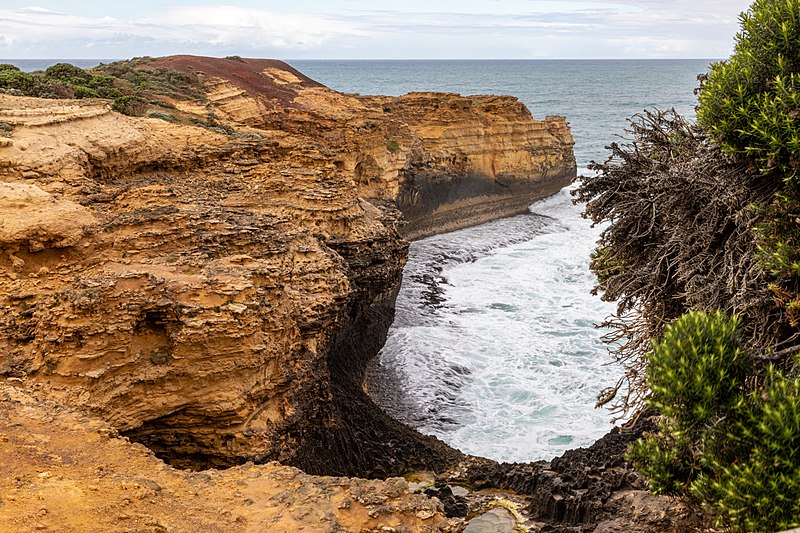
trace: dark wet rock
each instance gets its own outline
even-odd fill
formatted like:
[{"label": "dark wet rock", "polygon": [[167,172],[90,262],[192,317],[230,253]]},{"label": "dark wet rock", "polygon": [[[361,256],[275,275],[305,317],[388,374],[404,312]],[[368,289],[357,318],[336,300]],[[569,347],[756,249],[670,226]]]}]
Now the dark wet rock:
[{"label": "dark wet rock", "polygon": [[653,418],[642,416],[631,427],[614,429],[589,447],[570,450],[549,462],[500,464],[484,459],[471,457],[457,468],[444,475],[442,480],[470,484],[475,490],[492,488],[510,490],[530,498],[526,513],[541,531],[556,533],[587,533],[596,531],[689,532],[700,522],[700,518],[692,514],[680,503],[670,498],[653,496],[647,492],[646,482],[623,458],[629,444],[656,427]]},{"label": "dark wet rock", "polygon": [[465,496],[455,496],[450,486],[445,486],[439,488],[431,487],[423,491],[425,495],[438,498],[442,503],[444,507],[444,512],[447,517],[465,517],[468,513],[468,505]]}]

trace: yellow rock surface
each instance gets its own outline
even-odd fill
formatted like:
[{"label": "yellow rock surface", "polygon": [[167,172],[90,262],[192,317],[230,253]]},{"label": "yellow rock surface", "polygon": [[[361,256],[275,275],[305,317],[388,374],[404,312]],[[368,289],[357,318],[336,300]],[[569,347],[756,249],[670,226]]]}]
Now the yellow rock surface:
[{"label": "yellow rock surface", "polygon": [[[285,520],[299,520],[310,531],[336,520],[369,528],[375,521],[356,506],[346,512],[339,509],[350,481],[308,481],[316,492],[307,500],[320,508],[302,516],[271,509],[262,497],[256,507],[229,503],[247,491],[272,493],[262,483],[295,487],[309,479],[287,467],[241,467],[196,478],[171,470],[142,449],[118,439],[105,440],[89,425],[83,453],[76,451],[81,438],[80,424],[69,422],[60,434],[43,432],[47,417],[100,420],[177,466],[199,469],[278,460],[311,473],[387,477],[418,468],[442,471],[462,454],[387,417],[362,390],[364,366],[383,344],[408,248],[398,231],[410,238],[523,211],[530,201],[562,186],[575,174],[572,139],[563,117],[534,121],[516,98],[419,93],[397,98],[344,95],[324,87],[279,61],[176,57],[153,60],[153,65],[199,73],[207,93],[204,101],[175,101],[173,123],[159,118],[122,116],[103,100],[48,100],[0,94],[0,122],[6,124],[0,159],[0,379],[25,379],[35,388],[37,401],[6,387],[0,410],[13,425],[0,429],[2,446],[27,433],[43,436],[12,447],[2,481],[28,493],[0,505],[0,528],[42,523],[47,528],[80,530],[95,515],[97,531],[123,527],[127,519],[143,530],[167,520],[173,530],[224,530],[293,531]],[[118,477],[101,475],[89,488],[91,465],[102,465],[100,451],[116,456]],[[154,495],[132,475],[137,468],[165,489]],[[92,503],[72,523],[69,515],[78,499]],[[30,497],[50,501],[43,519]],[[224,499],[231,513],[221,518],[211,511]],[[146,509],[152,499],[159,510],[150,525]],[[293,509],[298,497],[282,488],[283,496]],[[420,532],[440,518],[419,518]],[[81,465],[83,479],[77,482],[68,472]],[[260,472],[265,480],[241,481],[252,472]],[[270,519],[288,529],[263,529]]]}]

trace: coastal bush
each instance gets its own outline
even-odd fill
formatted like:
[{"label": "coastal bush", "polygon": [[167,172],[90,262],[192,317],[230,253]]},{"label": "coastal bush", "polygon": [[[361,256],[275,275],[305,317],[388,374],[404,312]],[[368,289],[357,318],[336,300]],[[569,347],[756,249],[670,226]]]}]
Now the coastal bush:
[{"label": "coastal bush", "polygon": [[789,378],[771,366],[767,370],[763,388],[740,399],[732,413],[723,439],[727,439],[731,456],[713,455],[707,459],[710,470],[715,474],[699,478],[693,488],[694,495],[709,503],[709,507],[721,515],[718,524],[728,524],[736,531],[774,531],[800,527],[800,380]]},{"label": "coastal bush", "polygon": [[599,278],[595,290],[604,300],[617,302],[617,314],[605,322],[612,351],[624,369],[624,377],[601,393],[597,403],[611,405],[618,414],[637,411],[651,391],[645,380],[652,339],[661,339],[665,326],[690,310],[718,310],[739,316],[741,337],[753,352],[761,352],[789,340],[796,332],[785,312],[776,303],[772,287],[784,283],[762,263],[756,228],[767,221],[768,209],[780,184],[764,182],[748,165],[725,156],[702,129],[672,111],[654,111],[633,117],[628,126],[629,142],[611,144],[611,158],[590,166],[597,174],[583,178],[575,193],[577,201],[585,204],[585,215],[604,227],[590,266]]},{"label": "coastal bush", "polygon": [[771,285],[775,300],[782,306],[792,326],[800,325],[800,226],[797,222],[800,211],[800,74],[800,0],[756,0],[747,11],[740,16],[741,31],[736,37],[735,50],[729,60],[713,65],[702,83],[699,93],[698,120],[727,153],[749,162],[759,170],[765,180],[783,182],[783,188],[764,211],[762,221],[755,229],[762,264],[775,278]]},{"label": "coastal bush", "polygon": [[702,82],[699,94],[698,121],[720,144],[727,154],[744,157],[754,162],[762,173],[768,173],[788,181],[797,181],[800,168],[800,0],[756,0],[747,12],[740,14],[741,32],[736,35],[735,51],[729,59],[712,65],[708,74]]},{"label": "coastal bush", "polygon": [[689,312],[666,327],[662,339],[653,343],[647,374],[652,393],[646,403],[662,413],[659,432],[639,440],[630,447],[628,457],[639,471],[645,474],[654,493],[690,495],[714,516],[715,525],[727,527],[735,531],[773,531],[800,526],[800,379],[790,379],[771,365],[767,367],[763,383],[746,393],[745,381],[749,375],[752,359],[745,351],[738,331],[739,320],[720,313]]},{"label": "coastal bush", "polygon": [[48,78],[61,81],[69,85],[84,85],[90,82],[92,75],[83,69],[74,65],[67,63],[59,63],[49,67],[44,71],[44,75]]},{"label": "coastal bush", "polygon": [[38,87],[39,83],[36,77],[28,73],[23,72],[18,69],[10,68],[0,69],[0,88],[7,90],[13,90],[18,91],[24,95],[32,96],[36,96],[35,92]]},{"label": "coastal bush", "polygon": [[23,72],[15,66],[6,64],[0,66],[0,88],[9,91],[15,91],[20,95],[59,99],[70,98],[115,98],[122,95],[121,89],[116,86],[114,78],[106,76],[97,76],[72,64],[60,63],[50,67],[44,71],[30,72]]},{"label": "coastal bush", "polygon": [[738,398],[749,364],[749,357],[743,349],[737,331],[739,321],[719,312],[714,313],[690,312],[682,316],[665,328],[662,339],[653,343],[647,368],[647,383],[652,391],[646,402],[647,406],[658,410],[664,417],[660,424],[660,434],[636,442],[628,453],[636,468],[648,478],[652,491],[659,494],[680,494],[687,490],[690,483],[705,473],[705,459],[713,450],[717,422],[731,411]]},{"label": "coastal bush", "polygon": [[144,116],[148,102],[139,96],[131,95],[126,95],[116,99],[112,105],[113,110],[129,116]]},{"label": "coastal bush", "polygon": [[175,122],[175,118],[173,115],[166,113],[157,111],[153,111],[148,114],[148,117],[153,118],[157,118],[169,122]]},{"label": "coastal bush", "polygon": [[721,411],[728,410],[735,401],[750,367],[750,357],[745,352],[737,332],[739,318],[732,319],[718,311],[713,313],[695,312],[686,313],[665,329],[662,338],[653,344],[647,369],[647,380],[651,393],[647,403],[684,430],[689,431],[710,424]]},{"label": "coastal bush", "polygon": [[612,144],[610,159],[590,166],[598,174],[583,179],[575,194],[594,223],[606,224],[591,263],[603,298],[617,302],[617,314],[604,324],[626,374],[617,384],[602,391],[597,404],[610,404],[619,413],[655,408],[661,413],[658,432],[632,445],[628,456],[655,492],[682,496],[692,505],[704,508],[716,525],[736,531],[773,531],[800,526],[800,396],[798,327],[800,323],[800,148],[798,84],[800,80],[800,5],[797,0],[756,1],[744,16],[735,52],[729,61],[714,65],[701,84],[697,126],[671,112],[647,112],[631,119],[627,143]]},{"label": "coastal bush", "polygon": [[201,80],[196,74],[180,72],[163,67],[153,67],[150,63],[150,58],[135,58],[130,60],[101,65],[95,68],[94,72],[118,80],[126,86],[128,94],[148,94],[168,96],[180,100],[192,100],[205,101],[205,94]]},{"label": "coastal bush", "polygon": [[116,111],[133,116],[143,116],[148,105],[157,105],[174,109],[174,104],[157,99],[158,96],[168,96],[178,99],[204,100],[205,96],[199,79],[196,75],[174,71],[163,67],[155,68],[148,65],[146,57],[134,60],[118,62],[99,66],[91,70],[86,70],[68,63],[60,63],[50,66],[46,70],[27,73],[10,64],[0,64],[0,90],[20,95],[59,99],[68,98],[101,98],[114,100],[112,108]]}]

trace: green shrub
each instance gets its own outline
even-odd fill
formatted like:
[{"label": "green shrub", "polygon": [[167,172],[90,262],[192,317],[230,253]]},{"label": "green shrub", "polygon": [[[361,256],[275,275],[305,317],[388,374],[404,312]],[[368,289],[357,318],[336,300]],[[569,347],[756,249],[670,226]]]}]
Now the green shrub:
[{"label": "green shrub", "polygon": [[8,90],[16,90],[26,95],[32,96],[39,84],[37,77],[31,74],[23,72],[18,69],[0,69],[0,88]]},{"label": "green shrub", "polygon": [[153,118],[157,118],[169,122],[175,122],[176,118],[172,115],[167,113],[157,111],[153,111],[148,114],[148,117]]},{"label": "green shrub", "polygon": [[74,65],[67,63],[59,63],[48,67],[45,71],[45,77],[71,84],[80,84],[81,82],[86,83],[90,81],[92,77],[90,73]]},{"label": "green shrub", "polygon": [[733,457],[710,456],[708,460],[709,468],[716,475],[699,478],[692,487],[693,494],[707,502],[719,515],[718,525],[728,525],[736,531],[773,531],[800,527],[800,380],[788,378],[771,366],[767,370],[764,389],[739,399],[725,435],[729,448],[736,452]]},{"label": "green shrub", "polygon": [[788,181],[796,179],[800,164],[800,0],[756,0],[747,12],[740,15],[741,31],[736,37],[735,51],[729,60],[712,65],[707,77],[702,83],[699,97],[698,120],[715,138],[729,155],[743,156],[754,162],[763,173],[780,169],[779,175]]},{"label": "green shrub", "polygon": [[728,527],[735,531],[774,531],[800,526],[800,379],[790,379],[772,366],[767,367],[762,383],[749,393],[744,392],[744,381],[751,373],[751,359],[743,349],[736,330],[739,320],[720,313],[691,312],[686,314],[667,327],[661,340],[653,343],[647,374],[652,391],[648,404],[661,410],[663,417],[657,434],[645,437],[630,446],[628,457],[647,478],[653,491],[657,493],[677,494],[693,498],[714,515],[716,525]]},{"label": "green shrub", "polygon": [[94,69],[93,73],[124,81],[130,92],[155,94],[169,96],[179,100],[205,100],[205,95],[202,83],[196,74],[180,72],[163,67],[154,67],[149,64],[148,58],[135,58],[127,61],[121,61],[99,66]]},{"label": "green shrub", "polygon": [[652,491],[658,493],[680,493],[704,470],[700,459],[707,451],[711,436],[710,428],[737,401],[740,388],[750,366],[750,359],[743,349],[737,331],[739,320],[718,312],[713,313],[689,312],[665,328],[662,339],[654,343],[648,358],[647,371],[647,383],[651,392],[646,404],[664,414],[660,437],[638,443],[631,449],[631,456],[637,468],[648,477]]},{"label": "green shrub", "polygon": [[395,140],[389,140],[387,143],[387,150],[392,153],[394,153],[400,150],[400,146],[398,142]]},{"label": "green shrub", "polygon": [[78,85],[73,87],[74,97],[79,99],[84,98],[99,98],[100,94],[94,89],[82,85]]},{"label": "green shrub", "polygon": [[112,105],[113,110],[129,116],[143,116],[147,108],[147,101],[140,97],[133,95],[128,95],[117,98]]},{"label": "green shrub", "polygon": [[738,318],[731,319],[721,312],[710,313],[690,312],[681,317],[665,329],[662,339],[654,344],[648,362],[647,377],[651,392],[648,404],[675,421],[681,429],[686,430],[709,423],[722,410],[728,409],[730,404],[737,398],[737,394],[750,367],[750,358],[743,349],[737,333]]}]

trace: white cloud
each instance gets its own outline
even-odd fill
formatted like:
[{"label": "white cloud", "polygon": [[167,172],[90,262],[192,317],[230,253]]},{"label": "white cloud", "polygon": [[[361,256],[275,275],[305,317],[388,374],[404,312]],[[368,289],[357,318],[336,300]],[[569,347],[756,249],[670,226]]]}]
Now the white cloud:
[{"label": "white cloud", "polygon": [[267,11],[229,6],[201,6],[199,7],[178,7],[170,9],[165,15],[135,21],[143,27],[158,28],[159,37],[171,38],[188,42],[206,42],[216,45],[233,46],[242,45],[248,48],[271,47],[290,50],[295,48],[304,49],[319,47],[337,38],[344,38],[365,34],[354,24],[317,15],[301,14],[279,14]]},{"label": "white cloud", "polygon": [[80,55],[79,48],[97,49],[105,47],[115,52],[128,46],[127,54],[140,55],[144,53],[139,47],[155,48],[160,53],[193,52],[199,48],[206,52],[213,49],[287,51],[318,48],[335,39],[346,39],[365,34],[350,22],[306,14],[294,15],[273,13],[268,11],[227,6],[199,6],[195,7],[174,7],[163,13],[146,18],[123,20],[108,17],[92,18],[60,13],[40,8],[27,8],[15,10],[0,9],[0,24],[3,28],[5,41],[0,41],[6,48],[12,45],[21,50],[58,50],[57,56],[64,56],[63,48],[71,48]]},{"label": "white cloud", "polygon": [[[410,11],[411,7],[383,10],[364,8],[354,1],[341,8],[341,2],[328,3],[328,13],[287,13],[277,7],[272,10],[216,5],[172,6],[144,17],[87,16],[54,11],[38,7],[0,10],[0,52],[9,57],[121,57],[183,53],[218,55],[234,54],[273,57],[453,58],[530,57],[723,57],[730,52],[739,12],[748,7],[749,0],[627,0],[554,2],[550,0],[513,0],[509,2],[468,2],[471,11],[461,11],[456,3],[447,4],[431,0],[425,6],[441,6],[442,13],[428,8]],[[503,4],[505,12],[491,11],[491,6]]]}]

